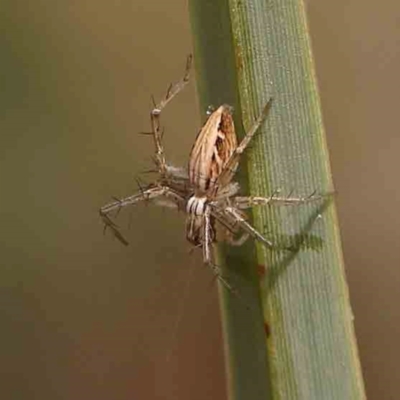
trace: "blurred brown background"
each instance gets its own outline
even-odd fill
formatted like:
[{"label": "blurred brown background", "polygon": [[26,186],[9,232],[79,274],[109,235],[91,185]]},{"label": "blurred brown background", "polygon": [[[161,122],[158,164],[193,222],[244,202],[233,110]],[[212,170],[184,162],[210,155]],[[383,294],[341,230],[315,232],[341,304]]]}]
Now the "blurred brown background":
[{"label": "blurred brown background", "polygon": [[[97,1],[3,0],[1,13],[0,172],[1,392],[3,399],[184,399],[225,398],[225,388],[215,289],[209,271],[203,268],[199,253],[190,254],[184,236],[182,215],[156,208],[141,207],[118,217],[131,245],[125,248],[108,234],[103,235],[96,209],[113,196],[128,195],[136,189],[135,176],[151,165],[152,140],[134,133],[149,129],[150,94],[159,99],[170,82],[181,77],[186,56],[192,49],[186,1],[148,2],[143,0]],[[344,251],[363,370],[370,399],[399,399],[398,387],[400,271],[399,170],[400,136],[398,130],[398,73],[400,67],[399,3],[351,1],[331,2],[326,0],[308,2],[309,17],[340,213]],[[163,114],[168,156],[173,163],[183,165],[200,122],[193,83]]]}]

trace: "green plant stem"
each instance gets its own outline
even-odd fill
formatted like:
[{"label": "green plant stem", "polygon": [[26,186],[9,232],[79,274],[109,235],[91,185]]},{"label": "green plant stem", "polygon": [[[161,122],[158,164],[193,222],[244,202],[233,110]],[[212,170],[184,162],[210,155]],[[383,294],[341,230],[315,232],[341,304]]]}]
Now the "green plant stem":
[{"label": "green plant stem", "polygon": [[[301,234],[310,234],[320,238],[323,244],[320,250],[305,246],[295,252],[277,252],[258,245],[256,252],[250,243],[239,250],[220,245],[219,264],[240,295],[234,296],[221,288],[221,305],[230,399],[364,399],[365,395],[353,326],[334,203],[328,198],[320,203],[294,207],[267,207],[254,209],[253,218],[256,228],[271,240]],[[234,106],[237,130],[240,137],[249,128],[269,98],[273,97],[273,105],[267,120],[254,141],[239,176],[243,193],[268,196],[279,188],[282,195],[289,195],[293,189],[297,195],[333,192],[333,187],[303,1],[297,0],[189,0],[193,32],[198,90],[203,116],[208,106],[228,103]],[[267,271],[261,282],[261,298],[256,265],[264,266]]]}]

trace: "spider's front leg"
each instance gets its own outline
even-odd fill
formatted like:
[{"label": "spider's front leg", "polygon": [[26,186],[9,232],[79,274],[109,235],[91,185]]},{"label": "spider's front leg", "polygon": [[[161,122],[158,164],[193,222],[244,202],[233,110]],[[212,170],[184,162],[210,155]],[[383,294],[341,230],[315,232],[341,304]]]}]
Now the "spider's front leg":
[{"label": "spider's front leg", "polygon": [[177,193],[165,186],[156,186],[147,189],[128,197],[121,199],[117,199],[113,202],[106,205],[100,208],[99,213],[105,225],[105,229],[108,228],[112,231],[116,238],[121,241],[124,245],[128,245],[127,241],[118,230],[118,227],[112,219],[109,214],[115,211],[118,212],[123,208],[132,205],[134,205],[140,202],[161,199],[163,196],[167,202],[159,204],[166,206],[173,206],[175,205],[179,208],[183,207],[184,203],[184,199]]},{"label": "spider's front leg", "polygon": [[240,143],[235,149],[227,161],[222,171],[217,180],[217,187],[224,187],[227,183],[231,182],[241,155],[245,150],[256,133],[262,124],[268,114],[272,104],[272,99],[270,99],[250,129]]},{"label": "spider's front leg", "polygon": [[158,104],[154,104],[154,108],[152,110],[150,114],[152,129],[151,133],[153,136],[155,147],[155,160],[160,173],[163,174],[166,172],[166,163],[164,151],[162,143],[162,132],[160,124],[160,115],[162,111],[166,106],[186,85],[189,81],[190,70],[192,63],[192,55],[188,55],[184,76],[175,84],[169,87],[165,96]]}]

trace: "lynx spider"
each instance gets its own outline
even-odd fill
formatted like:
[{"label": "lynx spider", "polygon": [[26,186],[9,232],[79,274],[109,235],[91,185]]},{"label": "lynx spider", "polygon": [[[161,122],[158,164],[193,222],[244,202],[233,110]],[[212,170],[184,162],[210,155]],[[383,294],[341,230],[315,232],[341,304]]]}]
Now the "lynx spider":
[{"label": "lynx spider", "polygon": [[[217,241],[216,234],[217,223],[226,234],[225,240],[236,246],[243,244],[250,236],[271,249],[274,245],[249,223],[243,211],[254,206],[276,204],[287,205],[300,204],[319,199],[322,197],[313,195],[306,197],[281,197],[274,195],[269,197],[247,196],[236,196],[240,188],[238,183],[232,181],[239,162],[240,157],[265,119],[271,106],[271,99],[238,145],[232,115],[232,108],[225,104],[213,111],[199,133],[190,153],[188,170],[167,164],[162,143],[162,132],[160,124],[160,114],[167,105],[188,83],[192,60],[192,56],[188,56],[184,77],[174,85],[169,87],[165,96],[152,110],[150,114],[152,130],[149,134],[153,137],[155,149],[154,159],[158,180],[144,188],[138,193],[122,199],[118,199],[100,208],[100,214],[105,224],[123,244],[128,244],[109,215],[112,211],[118,211],[124,207],[144,201],[153,201],[158,205],[176,208],[186,212],[186,237],[194,246],[202,248],[204,263],[208,265],[221,283],[232,291],[232,288],[222,276],[218,267],[214,264],[212,254],[212,243]],[[240,231],[242,236],[235,238]]]}]

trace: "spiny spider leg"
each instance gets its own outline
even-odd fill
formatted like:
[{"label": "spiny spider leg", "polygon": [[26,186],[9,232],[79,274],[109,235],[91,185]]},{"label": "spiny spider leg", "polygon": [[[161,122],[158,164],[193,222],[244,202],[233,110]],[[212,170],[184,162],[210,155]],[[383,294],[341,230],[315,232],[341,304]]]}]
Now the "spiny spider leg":
[{"label": "spiny spider leg", "polygon": [[202,245],[203,253],[203,260],[205,264],[209,267],[217,279],[232,293],[236,293],[233,287],[224,279],[218,266],[214,264],[211,253],[212,253],[212,239],[210,235],[212,231],[211,220],[211,211],[210,207],[206,207],[205,211],[203,215],[204,220],[203,227],[204,231],[203,232],[203,241]]},{"label": "spiny spider leg", "polygon": [[232,237],[227,237],[227,242],[232,246],[239,247],[241,246],[249,239],[250,235],[249,233],[245,232],[244,232],[237,238],[236,239]]},{"label": "spiny spider leg", "polygon": [[119,231],[117,226],[110,218],[107,214],[103,214],[105,215],[101,215],[101,217],[104,223],[104,229],[103,233],[105,234],[105,232],[107,228],[111,229],[115,237],[123,244],[127,246],[129,244],[128,242]]},{"label": "spiny spider leg", "polygon": [[236,166],[239,160],[240,156],[245,150],[259,128],[265,119],[268,114],[272,104],[272,98],[270,98],[268,102],[265,106],[263,110],[244,137],[241,142],[236,148],[226,163],[217,180],[217,184],[220,188],[224,186],[231,181],[234,174],[236,170]]},{"label": "spiny spider leg", "polygon": [[224,229],[226,233],[224,239],[231,245],[237,247],[242,246],[248,239],[250,235],[246,232],[242,232],[239,237],[235,238],[237,234],[235,227],[239,222],[235,219],[231,220],[227,218],[227,214],[224,214],[217,208],[212,204],[210,204],[211,210],[211,214],[218,222]]},{"label": "spiny spider leg", "polygon": [[113,202],[101,207],[100,212],[101,216],[102,215],[108,214],[114,210],[117,210],[123,207],[135,204],[142,201],[152,200],[161,196],[164,196],[170,199],[176,203],[184,202],[184,199],[180,195],[176,193],[167,186],[157,186],[133,195]]},{"label": "spiny spider leg", "polygon": [[302,204],[319,201],[326,198],[330,196],[330,194],[324,195],[317,195],[313,194],[313,195],[305,197],[280,197],[273,195],[269,197],[250,196],[246,197],[237,196],[232,199],[233,205],[237,208],[242,210],[262,205],[282,205],[286,206]]},{"label": "spiny spider leg", "polygon": [[273,248],[274,246],[273,244],[262,235],[253,227],[247,222],[238,210],[233,207],[228,207],[224,208],[224,212],[230,217],[236,220],[240,227],[246,232],[254,238],[260,241],[265,244],[268,248]]},{"label": "spiny spider leg", "polygon": [[123,244],[127,245],[128,243],[119,231],[117,226],[108,215],[113,211],[118,211],[122,208],[128,206],[144,201],[155,200],[161,197],[164,197],[172,203],[182,206],[184,205],[185,199],[168,187],[164,186],[157,186],[140,192],[131,196],[115,201],[104,206],[99,211],[100,215],[106,227],[110,228],[114,234]]},{"label": "spiny spider leg", "polygon": [[163,146],[162,145],[162,133],[160,125],[160,115],[162,111],[171,100],[185,87],[189,80],[190,71],[192,63],[192,55],[188,55],[184,76],[176,84],[169,87],[165,96],[158,104],[155,104],[150,114],[152,127],[152,133],[154,138],[155,150],[155,160],[161,174],[164,174],[166,170],[166,163]]}]

